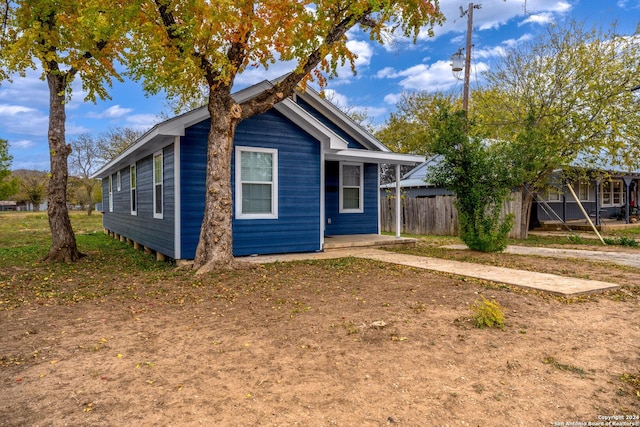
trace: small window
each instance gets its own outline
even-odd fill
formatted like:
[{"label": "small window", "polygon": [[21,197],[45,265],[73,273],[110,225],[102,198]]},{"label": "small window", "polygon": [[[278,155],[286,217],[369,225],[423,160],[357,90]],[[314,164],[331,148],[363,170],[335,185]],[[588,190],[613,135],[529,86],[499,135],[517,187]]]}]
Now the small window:
[{"label": "small window", "polygon": [[603,181],[601,188],[601,206],[619,206],[623,205],[626,201],[626,197],[625,186],[622,180],[613,180],[609,181]]},{"label": "small window", "polygon": [[260,148],[236,147],[235,171],[236,175],[236,218],[241,219],[274,219],[278,217],[278,182],[277,150]]},{"label": "small window", "polygon": [[577,183],[577,194],[580,201],[589,201],[590,199],[590,184],[587,182],[581,181]]},{"label": "small window", "polygon": [[113,212],[113,175],[109,175],[108,190],[108,196],[109,212]]},{"label": "small window", "polygon": [[341,163],[340,172],[340,206],[339,208],[341,213],[363,213],[363,165],[355,163]]},{"label": "small window", "polygon": [[116,188],[118,192],[121,191],[121,172],[119,171],[117,171],[116,178]]},{"label": "small window", "polygon": [[563,194],[561,189],[557,187],[553,186],[551,186],[547,188],[547,200],[550,201],[562,201],[562,198]]},{"label": "small window", "polygon": [[131,209],[131,215],[137,215],[137,193],[136,189],[137,181],[137,176],[136,165],[134,164],[130,166],[130,175]]},{"label": "small window", "polygon": [[154,191],[153,196],[154,214],[154,218],[163,219],[163,156],[162,151],[158,153],[154,154],[153,161],[153,175]]}]

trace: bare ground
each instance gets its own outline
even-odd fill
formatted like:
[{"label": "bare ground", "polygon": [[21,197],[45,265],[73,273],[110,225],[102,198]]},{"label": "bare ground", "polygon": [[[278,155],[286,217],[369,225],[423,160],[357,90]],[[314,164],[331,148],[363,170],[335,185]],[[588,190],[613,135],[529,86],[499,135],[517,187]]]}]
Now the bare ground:
[{"label": "bare ground", "polygon": [[[228,426],[384,426],[550,426],[570,422],[595,423],[613,415],[640,426],[640,322],[637,280],[640,269],[562,260],[449,251],[448,256],[548,272],[575,274],[622,283],[623,291],[569,300],[484,282],[362,260],[350,259],[276,264],[234,273],[197,278],[177,269],[175,280],[159,282],[133,277],[110,277],[115,290],[95,299],[59,300],[44,297],[0,310],[0,425],[15,426],[211,425]],[[504,329],[478,329],[471,323],[472,305],[484,295],[502,305],[507,323]]]}]

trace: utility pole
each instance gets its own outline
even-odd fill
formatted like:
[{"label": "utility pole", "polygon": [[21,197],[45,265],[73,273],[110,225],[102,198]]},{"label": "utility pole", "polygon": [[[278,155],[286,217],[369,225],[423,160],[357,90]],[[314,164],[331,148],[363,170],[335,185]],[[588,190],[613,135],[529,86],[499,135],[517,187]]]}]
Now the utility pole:
[{"label": "utility pole", "polygon": [[466,14],[468,19],[467,28],[467,32],[465,54],[464,80],[463,97],[463,110],[468,112],[469,92],[470,72],[471,60],[472,40],[473,18],[473,9],[479,9],[483,6],[480,4],[469,3],[467,11],[463,10],[462,5],[460,8],[460,16],[464,17]]}]

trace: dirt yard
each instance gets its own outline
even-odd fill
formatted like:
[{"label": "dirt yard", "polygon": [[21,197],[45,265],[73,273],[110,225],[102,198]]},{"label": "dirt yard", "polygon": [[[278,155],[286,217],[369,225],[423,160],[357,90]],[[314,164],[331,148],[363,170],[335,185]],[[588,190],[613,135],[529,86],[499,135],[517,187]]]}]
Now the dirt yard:
[{"label": "dirt yard", "polygon": [[[620,268],[614,274],[626,287],[616,293],[567,300],[529,291],[368,261],[350,259],[279,264],[203,278],[177,269],[173,280],[158,282],[141,275],[107,278],[111,291],[96,299],[52,300],[44,295],[21,304],[0,305],[0,426],[28,426],[202,425],[211,426],[533,426],[604,425],[611,420],[640,426],[640,320],[637,281],[640,269]],[[503,306],[506,326],[503,330],[475,328],[470,307],[483,296]],[[560,273],[565,269],[581,270],[591,277],[607,276],[611,266],[532,258],[525,261]],[[68,278],[50,278],[75,289],[84,286]],[[504,257],[503,265],[512,266],[516,257]]]}]

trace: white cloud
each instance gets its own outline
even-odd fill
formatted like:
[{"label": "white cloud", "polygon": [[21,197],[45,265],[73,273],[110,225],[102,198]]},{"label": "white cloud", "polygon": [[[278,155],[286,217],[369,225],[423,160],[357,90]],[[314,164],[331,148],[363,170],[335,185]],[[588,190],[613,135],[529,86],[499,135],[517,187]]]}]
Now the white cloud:
[{"label": "white cloud", "polygon": [[532,14],[519,25],[530,24],[546,25],[554,22],[554,16],[550,13],[542,13],[538,14]]},{"label": "white cloud", "polygon": [[396,105],[402,98],[403,94],[401,93],[397,93],[393,94],[389,94],[384,97],[385,104],[386,103],[392,105]]},{"label": "white cloud", "polygon": [[0,116],[14,116],[21,113],[26,113],[36,111],[32,108],[16,105],[12,105],[0,104]]},{"label": "white cloud", "polygon": [[384,78],[391,77],[397,73],[393,67],[384,67],[384,68],[380,70],[376,73],[376,77],[379,78]]},{"label": "white cloud", "polygon": [[21,150],[30,149],[36,145],[33,141],[29,140],[20,140],[18,141],[10,142],[10,147],[16,149]]},{"label": "white cloud", "polygon": [[[447,91],[459,83],[453,75],[449,61],[438,61],[432,64],[419,64],[400,71],[386,69],[382,75],[386,78],[401,78],[399,85],[405,90]],[[487,70],[488,66],[482,62],[477,62],[472,65],[472,75],[476,76]],[[385,102],[390,103],[396,103],[400,95],[388,94],[385,98]]]},{"label": "white cloud", "polygon": [[125,119],[127,124],[126,127],[141,131],[147,131],[155,125],[161,120],[156,115],[150,114],[134,114],[136,115],[127,116]]},{"label": "white cloud", "polygon": [[108,119],[121,118],[134,110],[130,108],[123,108],[118,105],[115,105],[108,108],[100,113],[91,113],[87,114],[88,117],[102,119]]},{"label": "white cloud", "polygon": [[4,114],[0,114],[0,128],[4,132],[10,134],[37,136],[46,136],[48,132],[48,115],[38,110],[32,108],[17,106],[6,106],[4,109]]},{"label": "white cloud", "polygon": [[513,47],[526,42],[533,40],[534,36],[532,34],[528,33],[523,35],[517,39],[509,39],[502,41],[502,44],[508,47]]},{"label": "white cloud", "polygon": [[341,94],[336,91],[332,89],[325,89],[324,92],[325,98],[337,107],[343,110],[347,108],[349,103],[348,99],[345,95]]},{"label": "white cloud", "polygon": [[349,40],[346,44],[348,49],[352,52],[357,55],[355,62],[356,68],[367,66],[370,64],[373,54],[373,50],[370,43],[363,41],[353,40]]}]

